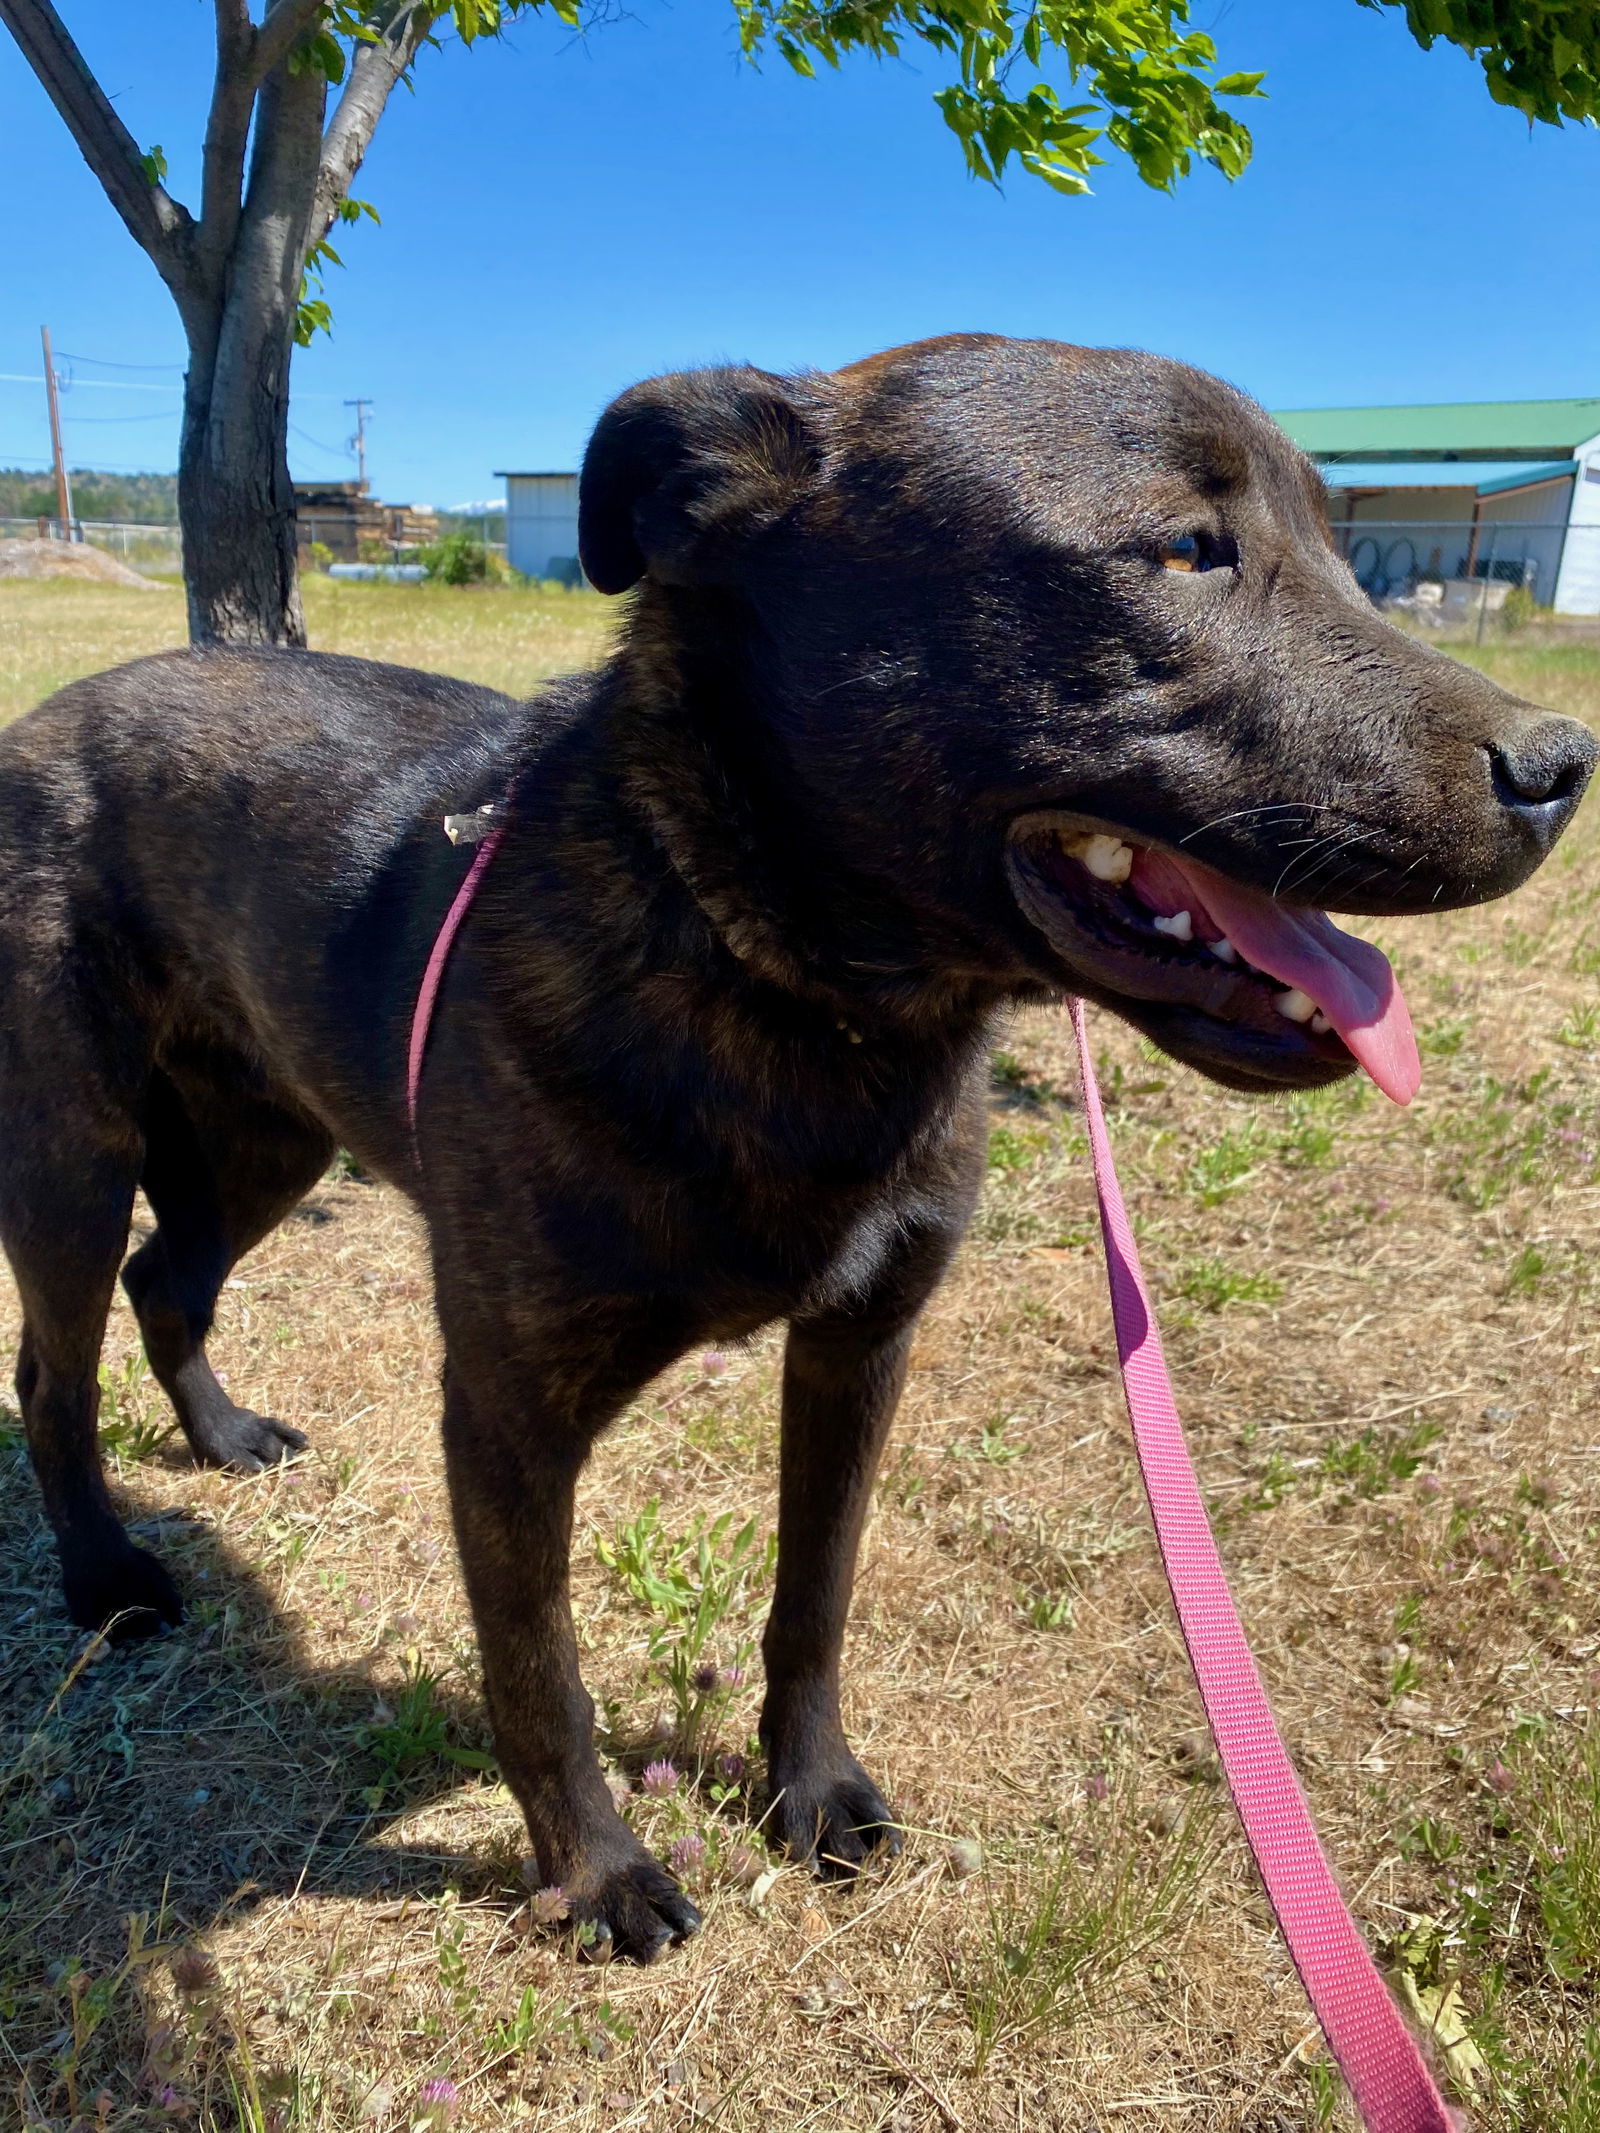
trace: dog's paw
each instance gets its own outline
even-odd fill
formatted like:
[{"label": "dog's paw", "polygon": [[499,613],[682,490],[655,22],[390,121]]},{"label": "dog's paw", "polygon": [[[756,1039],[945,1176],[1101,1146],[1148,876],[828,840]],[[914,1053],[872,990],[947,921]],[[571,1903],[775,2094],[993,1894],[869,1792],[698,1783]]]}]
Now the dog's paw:
[{"label": "dog's paw", "polygon": [[842,1767],[789,1774],[774,1772],[771,1781],[772,1805],[767,1826],[776,1842],[799,1862],[809,1863],[820,1878],[827,1880],[852,1880],[876,1851],[892,1857],[901,1850],[902,1834],[885,1799],[859,1763],[849,1756]]},{"label": "dog's paw", "polygon": [[80,1561],[63,1567],[63,1584],[67,1607],[73,1621],[84,1629],[103,1631],[112,1642],[120,1643],[156,1635],[182,1620],[183,1605],[176,1583],[156,1556],[119,1538],[119,1544],[91,1562]]},{"label": "dog's paw", "polygon": [[288,1460],[308,1448],[310,1440],[304,1433],[274,1418],[261,1416],[247,1409],[231,1407],[221,1414],[208,1416],[196,1425],[191,1443],[201,1461],[240,1472],[256,1472]]},{"label": "dog's paw", "polygon": [[641,1850],[638,1856],[582,1885],[567,1888],[568,1917],[578,1931],[580,1950],[591,1960],[602,1961],[619,1957],[649,1964],[669,1946],[687,1939],[700,1930],[700,1913],[678,1883],[660,1864]]}]

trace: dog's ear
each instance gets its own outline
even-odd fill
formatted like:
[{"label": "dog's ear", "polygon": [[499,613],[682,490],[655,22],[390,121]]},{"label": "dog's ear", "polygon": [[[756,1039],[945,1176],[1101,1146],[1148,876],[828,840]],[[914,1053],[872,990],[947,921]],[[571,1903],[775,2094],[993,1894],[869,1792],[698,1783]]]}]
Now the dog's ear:
[{"label": "dog's ear", "polygon": [[749,367],[729,367],[653,378],[625,392],[604,412],[587,448],[580,477],[579,552],[585,574],[601,592],[621,593],[649,572],[667,583],[712,582],[734,556],[742,539],[773,519],[809,482],[821,459],[804,385]]}]

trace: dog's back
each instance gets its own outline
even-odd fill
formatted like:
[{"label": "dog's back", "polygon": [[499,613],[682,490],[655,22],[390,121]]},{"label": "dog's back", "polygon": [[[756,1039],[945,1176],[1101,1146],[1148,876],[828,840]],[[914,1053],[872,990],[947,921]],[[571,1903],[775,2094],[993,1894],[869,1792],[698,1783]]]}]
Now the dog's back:
[{"label": "dog's back", "polygon": [[0,735],[0,837],[12,861],[0,879],[0,988],[14,1036],[0,1052],[0,1105],[8,1078],[30,1086],[37,1073],[25,1025],[52,1022],[67,982],[116,1047],[136,1040],[111,1024],[140,1024],[159,1055],[165,1032],[197,1033],[263,1058],[275,1080],[315,1105],[302,1066],[274,1036],[316,1016],[319,994],[362,992],[369,1001],[367,1060],[378,1060],[404,1007],[396,972],[412,951],[413,912],[429,910],[428,876],[452,870],[441,815],[497,796],[541,711],[486,688],[372,662],[293,651],[172,652],[72,684]]}]

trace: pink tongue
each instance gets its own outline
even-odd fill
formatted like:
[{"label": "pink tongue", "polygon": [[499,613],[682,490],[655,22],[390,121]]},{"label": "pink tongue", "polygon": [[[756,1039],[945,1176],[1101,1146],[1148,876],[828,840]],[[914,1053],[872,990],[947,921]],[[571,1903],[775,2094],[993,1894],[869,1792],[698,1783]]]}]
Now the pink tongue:
[{"label": "pink tongue", "polygon": [[1176,876],[1189,886],[1195,930],[1203,937],[1226,936],[1244,958],[1286,986],[1297,988],[1313,998],[1374,1083],[1397,1104],[1407,1105],[1420,1087],[1421,1068],[1409,1012],[1389,960],[1375,945],[1339,930],[1323,912],[1283,906],[1262,892],[1235,883],[1196,861],[1140,852],[1130,884],[1151,907],[1171,915]]}]

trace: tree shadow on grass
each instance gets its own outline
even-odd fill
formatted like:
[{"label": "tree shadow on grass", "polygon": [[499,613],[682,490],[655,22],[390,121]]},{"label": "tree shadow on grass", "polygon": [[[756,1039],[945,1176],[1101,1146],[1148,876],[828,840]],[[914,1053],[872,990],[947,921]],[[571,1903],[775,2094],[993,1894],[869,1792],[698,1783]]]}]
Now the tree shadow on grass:
[{"label": "tree shadow on grass", "polygon": [[[435,1899],[447,1890],[512,1907],[527,1895],[520,1877],[521,1825],[494,1790],[484,1712],[473,1699],[410,1668],[413,1692],[396,1694],[396,1653],[380,1650],[355,1663],[319,1665],[254,1568],[207,1523],[178,1510],[130,1520],[130,1531],[175,1571],[189,1608],[184,1625],[167,1636],[110,1649],[82,1665],[88,1640],[68,1622],[60,1597],[55,1556],[20,1445],[11,1435],[0,1460],[0,1742],[0,2020],[18,2066],[49,2050],[62,2019],[62,1966],[102,1975],[127,1953],[130,1916],[145,1915],[150,1939],[200,1937],[261,1902],[298,1895]],[[395,1836],[396,1824],[465,1787],[481,1790],[485,1812],[469,1850],[421,1847]]]}]

